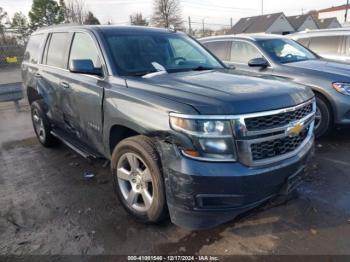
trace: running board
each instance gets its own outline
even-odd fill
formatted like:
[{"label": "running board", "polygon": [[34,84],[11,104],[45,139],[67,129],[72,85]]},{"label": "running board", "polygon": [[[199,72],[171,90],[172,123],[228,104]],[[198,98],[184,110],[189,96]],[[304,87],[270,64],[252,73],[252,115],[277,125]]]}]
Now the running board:
[{"label": "running board", "polygon": [[50,133],[55,137],[61,141],[67,146],[83,157],[87,159],[95,159],[103,157],[99,155],[92,152],[93,151],[89,149],[82,145],[78,142],[74,140],[63,132],[56,130],[52,130]]}]

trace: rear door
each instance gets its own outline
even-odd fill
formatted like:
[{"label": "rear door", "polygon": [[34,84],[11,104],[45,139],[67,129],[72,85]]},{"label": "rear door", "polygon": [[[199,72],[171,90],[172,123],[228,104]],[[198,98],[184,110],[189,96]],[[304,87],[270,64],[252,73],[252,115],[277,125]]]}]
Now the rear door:
[{"label": "rear door", "polygon": [[40,61],[44,44],[45,44],[46,36],[45,34],[36,34],[31,36],[27,45],[23,61],[21,68],[22,78],[24,86],[33,88],[38,91],[37,85],[38,75],[39,77],[38,70],[39,70],[38,65]]},{"label": "rear door", "polygon": [[37,73],[38,88],[43,90],[42,95],[48,107],[48,111],[47,114],[53,124],[60,128],[64,128],[65,124],[62,113],[62,97],[64,88],[62,85],[67,78],[67,64],[68,58],[67,53],[69,41],[71,35],[67,32],[53,32],[48,35],[48,39],[46,43],[45,48],[39,69]]},{"label": "rear door", "polygon": [[343,36],[331,35],[333,36],[328,36],[312,37],[310,38],[309,49],[316,53],[322,57],[329,59],[336,60],[345,60],[342,56],[341,50],[342,48]]},{"label": "rear door", "polygon": [[[62,107],[64,119],[69,123],[70,131],[82,142],[96,150],[102,153],[102,135],[103,113],[102,103],[105,84],[104,77],[68,72],[67,74],[68,78],[64,92],[64,102]],[[75,32],[73,38],[71,45],[69,59],[69,66],[73,60],[88,59],[92,61],[95,68],[102,68],[102,54],[100,51],[98,43],[93,34],[89,32]]]}]

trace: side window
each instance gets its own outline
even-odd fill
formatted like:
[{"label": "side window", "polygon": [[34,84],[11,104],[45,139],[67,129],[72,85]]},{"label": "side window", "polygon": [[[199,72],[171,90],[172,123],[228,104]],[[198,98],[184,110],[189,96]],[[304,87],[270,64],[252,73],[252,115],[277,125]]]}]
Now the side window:
[{"label": "side window", "polygon": [[314,37],[310,39],[310,43],[309,48],[315,52],[317,53],[324,54],[337,54],[338,52],[341,41],[341,36],[326,36],[322,37]]},{"label": "side window", "polygon": [[24,61],[36,64],[38,63],[39,57],[41,53],[41,49],[44,39],[45,34],[39,34],[35,35],[32,35],[29,40],[24,56]]},{"label": "side window", "polygon": [[87,59],[91,60],[93,63],[95,68],[101,68],[101,61],[99,55],[98,50],[93,40],[88,34],[84,33],[75,33],[72,45],[70,54],[69,63],[70,65],[72,60]]},{"label": "side window", "polygon": [[204,46],[208,49],[216,56],[221,60],[225,61],[229,61],[230,59],[230,42],[228,41],[214,41],[216,42],[212,42],[204,43]]},{"label": "side window", "polygon": [[62,68],[67,68],[67,53],[66,51],[69,38],[69,34],[67,33],[53,33],[51,36],[50,42],[48,46],[46,57],[46,64],[48,65],[57,67]]},{"label": "side window", "polygon": [[245,64],[247,65],[250,60],[256,58],[261,58],[262,56],[258,49],[251,45],[251,44],[241,41],[234,41],[232,42],[231,53],[231,57],[230,61],[231,61],[235,63]]},{"label": "side window", "polygon": [[308,48],[309,40],[309,38],[300,38],[302,39],[298,39],[297,42],[298,42],[305,47]]}]

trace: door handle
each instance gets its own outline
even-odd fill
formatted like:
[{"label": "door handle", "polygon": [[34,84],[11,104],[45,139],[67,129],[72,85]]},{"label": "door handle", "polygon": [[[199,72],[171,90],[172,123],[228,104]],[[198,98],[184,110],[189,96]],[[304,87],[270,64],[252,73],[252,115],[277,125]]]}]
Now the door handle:
[{"label": "door handle", "polygon": [[61,86],[66,89],[69,88],[69,84],[65,82],[61,82],[60,85]]},{"label": "door handle", "polygon": [[35,76],[37,78],[42,78],[41,74],[39,73],[35,73],[34,77]]}]

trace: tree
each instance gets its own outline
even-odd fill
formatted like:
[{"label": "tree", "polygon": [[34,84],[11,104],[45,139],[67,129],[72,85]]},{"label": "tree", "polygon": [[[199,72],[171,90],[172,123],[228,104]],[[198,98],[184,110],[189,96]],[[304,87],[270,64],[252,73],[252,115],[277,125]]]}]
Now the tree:
[{"label": "tree", "polygon": [[6,13],[2,7],[0,7],[0,34],[2,34],[3,36],[6,22],[4,20],[8,19],[7,18],[7,11]]},{"label": "tree", "polygon": [[136,13],[131,15],[130,16],[130,23],[131,25],[148,26],[148,22],[146,20],[143,16],[142,13]]},{"label": "tree", "polygon": [[84,0],[69,0],[63,1],[65,0],[59,0],[62,2],[61,6],[62,4],[64,10],[65,22],[67,23],[84,24],[85,20],[86,20],[87,14]]},{"label": "tree", "polygon": [[98,19],[98,17],[97,19],[91,11],[89,11],[84,21],[84,24],[89,25],[100,25],[100,23]]},{"label": "tree", "polygon": [[33,31],[40,27],[46,26],[50,26],[50,25],[62,23],[64,20],[64,11],[62,7],[54,0],[33,0],[33,2],[31,10],[29,13],[30,23],[30,27]]},{"label": "tree", "polygon": [[182,28],[183,22],[182,23],[181,11],[180,7],[179,0],[154,0],[154,10],[152,18],[152,22],[153,22],[155,26],[169,28],[170,26],[174,26],[176,28]]},{"label": "tree", "polygon": [[16,12],[13,17],[12,19],[11,26],[14,30],[15,29],[18,34],[17,38],[21,43],[25,43],[27,40],[30,34],[30,31],[28,22],[27,18],[24,14],[20,12]]}]

